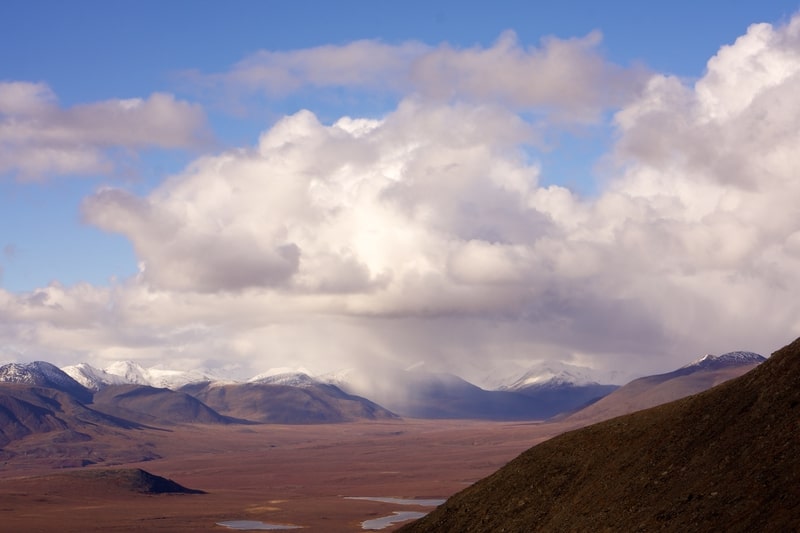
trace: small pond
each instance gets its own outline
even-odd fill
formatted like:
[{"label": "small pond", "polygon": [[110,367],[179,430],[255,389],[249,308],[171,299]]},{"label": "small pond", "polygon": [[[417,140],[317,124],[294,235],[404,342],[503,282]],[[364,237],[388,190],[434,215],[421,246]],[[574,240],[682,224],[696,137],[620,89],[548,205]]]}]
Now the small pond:
[{"label": "small pond", "polygon": [[304,526],[265,523],[260,521],[244,520],[232,520],[230,521],[218,522],[217,525],[223,526],[231,529],[244,531],[261,530],[275,530],[273,531],[300,529]]},{"label": "small pond", "polygon": [[[397,523],[423,518],[428,512],[408,511],[396,511],[391,515],[362,522],[362,529],[367,530],[380,530]],[[395,505],[410,506],[435,507],[442,504],[447,500],[441,499],[413,499],[389,497],[347,497],[344,499],[381,502]]]},{"label": "small pond", "polygon": [[367,530],[378,530],[383,529],[393,524],[416,519],[421,518],[427,514],[426,512],[404,511],[395,511],[392,515],[366,521],[362,522],[362,529]]},{"label": "small pond", "polygon": [[427,507],[435,507],[442,504],[447,500],[443,499],[409,499],[389,497],[345,497],[345,499],[371,501],[400,505],[415,505]]}]

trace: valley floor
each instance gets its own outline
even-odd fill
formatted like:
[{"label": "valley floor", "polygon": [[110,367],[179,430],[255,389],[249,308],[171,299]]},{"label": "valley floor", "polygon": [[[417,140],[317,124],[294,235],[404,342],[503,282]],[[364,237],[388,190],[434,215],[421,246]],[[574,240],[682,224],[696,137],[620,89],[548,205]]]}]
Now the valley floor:
[{"label": "valley floor", "polygon": [[[345,498],[363,496],[413,498],[445,498],[494,471],[529,447],[569,428],[557,423],[406,420],[323,425],[181,426],[166,431],[150,429],[128,432],[124,438],[112,435],[104,442],[83,443],[82,447],[65,448],[59,453],[86,453],[89,443],[110,452],[119,448],[147,450],[160,458],[123,465],[141,468],[207,494],[195,495],[144,495],[94,484],[69,477],[70,469],[52,467],[65,464],[65,457],[43,457],[40,452],[27,455],[19,449],[0,469],[1,531],[234,531],[215,524],[226,520],[250,520],[305,526],[304,532],[361,531],[361,522],[398,512],[427,509]],[[27,446],[36,450],[35,442],[25,439]],[[107,463],[83,468],[109,468]]]}]

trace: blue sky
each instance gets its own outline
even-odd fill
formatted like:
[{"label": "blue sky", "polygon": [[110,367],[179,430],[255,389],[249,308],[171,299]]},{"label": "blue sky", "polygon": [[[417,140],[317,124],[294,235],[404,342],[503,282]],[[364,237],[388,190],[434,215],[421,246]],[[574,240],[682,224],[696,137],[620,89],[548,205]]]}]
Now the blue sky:
[{"label": "blue sky", "polygon": [[[395,316],[415,313],[430,306],[386,293],[392,304],[379,299],[364,303],[381,291],[379,267],[389,260],[364,252],[362,240],[338,239],[303,246],[301,237],[277,247],[277,257],[244,257],[238,250],[216,268],[236,264],[277,265],[268,261],[287,261],[285,268],[299,269],[285,280],[282,274],[266,275],[259,282],[226,280],[201,272],[196,284],[188,264],[158,251],[139,206],[129,213],[123,207],[148,203],[153,210],[217,218],[223,228],[242,227],[257,218],[227,212],[192,193],[186,198],[187,207],[167,207],[166,201],[190,193],[192,165],[203,167],[207,159],[254,150],[263,134],[300,110],[308,108],[325,127],[344,117],[387,120],[389,125],[456,108],[455,116],[479,109],[476,120],[486,120],[486,111],[499,119],[498,137],[470,140],[500,158],[486,168],[521,165],[515,172],[534,174],[537,190],[525,193],[531,211],[510,215],[499,198],[496,205],[483,205],[464,191],[485,187],[462,176],[460,185],[416,191],[421,195],[453,195],[478,213],[504,212],[503,220],[476,220],[473,227],[462,217],[438,221],[439,226],[426,226],[432,219],[403,221],[410,229],[407,239],[453,236],[430,246],[452,247],[452,255],[432,270],[452,267],[460,253],[478,254],[477,242],[515,246],[505,251],[531,268],[544,268],[531,258],[554,253],[546,263],[553,267],[567,256],[542,240],[558,233],[563,243],[585,239],[574,229],[613,204],[608,191],[658,196],[644,191],[655,183],[666,184],[667,169],[677,168],[660,150],[670,143],[650,138],[657,118],[643,120],[647,80],[662,77],[691,91],[704,78],[696,96],[678,96],[677,88],[659,98],[728,99],[718,80],[741,68],[735,58],[719,62],[719,73],[707,71],[707,62],[761,21],[771,24],[777,36],[765,38],[763,50],[738,46],[728,55],[766,53],[781,45],[791,50],[791,19],[800,6],[796,1],[658,2],[611,1],[602,3],[575,0],[548,4],[539,2],[494,2],[492,5],[464,2],[248,2],[172,1],[172,2],[4,2],[0,6],[0,82],[6,83],[11,104],[3,104],[0,91],[0,124],[7,133],[0,137],[0,286],[10,303],[56,283],[63,287],[67,300],[82,282],[103,294],[107,306],[125,299],[120,291],[147,290],[164,298],[186,298],[189,293],[202,295],[204,304],[214,306],[212,295],[227,301],[241,300],[233,313],[249,307],[261,290],[261,306],[268,292],[301,316],[309,293],[341,301],[314,308],[313,316],[330,313],[349,323],[342,331],[359,330],[352,322],[359,314]],[[596,317],[582,317],[596,305],[598,315],[606,304],[583,300],[587,288],[571,284],[569,276],[545,281],[534,292],[527,277],[523,286],[549,305],[488,303],[469,312],[470,320],[484,312],[492,324],[545,314],[549,320],[580,324],[584,329],[602,328]],[[368,269],[374,285],[362,290],[324,289],[329,282],[301,272],[324,257],[344,252],[345,261]],[[486,59],[494,50],[500,59],[547,69],[549,87],[481,85],[481,68],[494,68]],[[536,357],[553,357],[600,366],[615,366],[615,357],[600,365],[603,354],[590,354],[589,341],[571,344],[558,335],[529,347]],[[39,319],[22,318],[19,310],[7,303],[7,352],[14,357],[37,350],[56,350],[48,344],[26,346],[22,332],[39,331]],[[671,247],[666,253],[689,254],[696,239],[724,242],[725,238],[689,235],[686,225],[697,221],[694,210],[668,231],[659,225],[674,214],[654,214],[645,224],[667,241],[689,247],[678,251]],[[226,233],[215,242],[207,231],[181,241],[187,230],[175,234],[174,247],[193,251],[223,248],[241,237],[242,246],[267,246],[251,234]],[[111,360],[111,352],[136,354],[133,341],[116,340],[103,347],[98,340],[54,354],[69,359]],[[543,67],[536,59],[561,47],[569,52],[564,64],[575,61],[575,76],[584,76],[558,90],[557,77],[573,75],[558,68],[559,56]],[[321,202],[357,211],[359,224],[370,224],[375,205],[336,194]],[[674,338],[681,321],[655,312],[651,323],[639,325],[659,339]],[[430,59],[465,75],[463,87],[454,81],[450,97],[445,74],[404,66],[408,56],[416,66]],[[591,211],[584,219],[565,221],[553,203],[558,195],[572,195],[575,209]],[[622,316],[638,317],[652,306],[634,294],[619,297]],[[714,308],[708,291],[692,292],[695,286],[709,286],[701,275],[681,288],[698,299],[694,311]],[[705,349],[686,331],[686,341],[657,352],[728,348],[721,336]],[[358,41],[369,43],[353,65],[331,74],[324,62],[352,58]],[[386,347],[398,331],[416,331],[409,322],[375,342],[386,358],[403,358]],[[154,341],[145,356],[153,359],[175,357],[175,341],[167,347]],[[604,270],[576,275],[582,283],[604,286]],[[211,316],[192,319],[191,325],[211,329],[222,327]],[[20,105],[22,96],[46,111],[2,111]],[[191,345],[179,349],[187,360],[209,361],[209,354],[192,355]],[[768,346],[770,337],[744,335],[738,341]],[[610,340],[600,352],[638,351]],[[250,351],[231,348],[230,360],[248,361]],[[528,128],[510,140],[503,138],[505,126]],[[505,63],[482,75],[503,80]],[[505,56],[500,51],[509,29],[516,34]],[[159,120],[172,112],[174,129],[163,128]],[[555,221],[553,228],[533,227],[535,219]],[[738,279],[744,269],[731,269],[721,279]],[[704,188],[698,194],[719,200],[721,193]],[[489,302],[498,294],[473,294],[474,299]],[[460,304],[440,312],[454,320]],[[138,98],[140,114],[123,113]],[[619,243],[607,255],[630,253]],[[686,276],[688,271],[683,264],[669,275]],[[413,293],[413,287],[395,287],[399,295]],[[761,266],[748,266],[755,279],[762,273]],[[384,155],[400,148],[372,147]],[[596,252],[596,242],[575,257]],[[473,265],[490,257],[484,249]],[[433,205],[441,214],[453,205]],[[114,328],[128,329],[122,317]],[[669,184],[670,194],[685,185]],[[345,177],[336,190],[357,177]],[[693,113],[691,106],[671,111]],[[457,354],[463,347],[440,349]],[[396,281],[400,271],[385,274]],[[292,84],[279,76],[294,75]],[[264,166],[265,176],[277,167]],[[276,186],[264,183],[259,192]],[[785,322],[773,327],[791,329]]]}]

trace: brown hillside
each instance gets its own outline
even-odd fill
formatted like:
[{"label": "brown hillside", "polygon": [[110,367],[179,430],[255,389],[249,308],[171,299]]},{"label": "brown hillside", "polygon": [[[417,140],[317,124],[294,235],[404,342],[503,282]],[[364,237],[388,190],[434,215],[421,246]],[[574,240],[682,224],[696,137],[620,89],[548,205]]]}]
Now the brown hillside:
[{"label": "brown hillside", "polygon": [[4,447],[12,442],[31,435],[69,430],[82,431],[90,430],[100,425],[123,429],[139,427],[136,423],[118,418],[95,410],[86,406],[67,393],[55,389],[16,383],[1,383],[0,388],[0,447]]},{"label": "brown hillside", "polygon": [[206,494],[201,490],[188,488],[174,481],[138,468],[88,468],[84,469],[72,469],[47,475],[14,478],[14,484],[20,493],[33,492],[44,492],[50,495],[60,495],[75,494],[83,496],[108,496],[123,493],[158,494]]},{"label": "brown hillside", "polygon": [[138,423],[101,412],[85,405],[67,393],[51,388],[15,383],[0,383],[0,458],[4,470],[11,464],[22,462],[41,468],[64,468],[97,464],[115,464],[148,460],[158,457],[150,443],[135,442],[132,430],[142,431],[147,427]]},{"label": "brown hillside", "polygon": [[48,482],[50,490],[54,491],[61,485],[70,490],[80,490],[84,493],[89,492],[126,491],[147,494],[204,494],[204,491],[187,488],[170,479],[159,476],[138,468],[124,468],[120,469],[98,469],[76,470],[43,478]]},{"label": "brown hillside", "polygon": [[707,390],[744,374],[757,366],[753,364],[719,369],[698,371],[687,375],[673,373],[645,377],[634,380],[585,408],[565,418],[566,422],[576,422],[583,426],[670,402]]},{"label": "brown hillside", "polygon": [[227,424],[234,421],[220,414],[188,394],[163,388],[157,388],[139,385],[110,385],[95,393],[93,407],[100,411],[119,417],[145,424],[164,425],[187,423]]},{"label": "brown hillside", "polygon": [[393,419],[395,415],[382,407],[366,399],[345,393],[335,386],[320,384],[306,387],[302,387],[257,383],[245,383],[228,385],[198,384],[185,387],[180,390],[188,393],[223,415],[256,422],[286,424],[338,423],[363,419],[368,420]]},{"label": "brown hillside", "polygon": [[531,448],[494,474],[459,493],[428,516],[401,529],[406,532],[563,531],[800,531],[800,338],[749,373],[703,393],[667,404],[567,433]]}]

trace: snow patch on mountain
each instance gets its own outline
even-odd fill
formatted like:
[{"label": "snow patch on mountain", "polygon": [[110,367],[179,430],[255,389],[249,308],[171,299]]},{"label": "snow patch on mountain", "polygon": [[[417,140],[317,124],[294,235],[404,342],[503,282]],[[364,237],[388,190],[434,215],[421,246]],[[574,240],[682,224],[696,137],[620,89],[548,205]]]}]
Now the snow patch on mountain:
[{"label": "snow patch on mountain", "polygon": [[151,385],[150,381],[147,376],[147,371],[139,364],[129,360],[127,361],[120,361],[113,363],[104,369],[105,372],[112,375],[118,376],[124,379],[126,384]]},{"label": "snow patch on mountain", "polygon": [[86,363],[80,363],[76,365],[72,365],[61,368],[62,371],[67,374],[88,389],[96,391],[110,384],[123,384],[128,383],[123,377],[111,374],[101,369],[96,368]]},{"label": "snow patch on mountain", "polygon": [[759,364],[767,360],[766,358],[757,353],[745,351],[733,351],[718,356],[711,354],[707,354],[697,360],[682,367],[680,369],[703,368],[717,368],[755,364]]},{"label": "snow patch on mountain", "polygon": [[0,367],[0,381],[5,382],[38,385],[52,384],[62,386],[74,386],[75,383],[72,378],[64,373],[57,367],[47,362],[41,361],[35,361],[30,363],[10,363]]},{"label": "snow patch on mountain", "polygon": [[177,389],[187,384],[206,381],[215,382],[231,382],[213,372],[201,370],[184,371],[157,367],[145,368],[134,361],[120,361],[111,364],[104,369],[98,369],[86,363],[82,363],[65,367],[62,370],[84,386],[92,390],[98,390],[108,385],[133,384],[162,388]]},{"label": "snow patch on mountain", "polygon": [[183,386],[191,383],[206,382],[219,382],[226,383],[231,382],[213,372],[206,370],[193,370],[185,371],[168,369],[164,369],[156,367],[146,368],[146,377],[148,378],[150,386],[161,388],[177,389]]},{"label": "snow patch on mountain", "polygon": [[589,367],[574,365],[557,361],[537,361],[519,364],[515,370],[508,369],[503,373],[485,376],[481,383],[487,390],[497,390],[514,391],[534,387],[553,387],[580,386],[616,383],[620,378],[607,375]]},{"label": "snow patch on mountain", "polygon": [[582,385],[595,384],[596,382],[583,372],[573,372],[565,370],[554,370],[550,368],[540,370],[538,369],[527,372],[514,382],[506,386],[502,386],[500,390],[518,390],[523,388],[534,387],[578,386]]},{"label": "snow patch on mountain", "polygon": [[0,382],[27,384],[57,389],[70,394],[82,401],[88,401],[92,395],[84,386],[54,365],[43,361],[35,361],[30,363],[11,363],[0,366]]},{"label": "snow patch on mountain", "polygon": [[256,383],[303,387],[319,384],[320,380],[311,377],[311,372],[302,367],[295,369],[287,367],[279,367],[270,369],[251,378],[246,382],[251,383]]}]

